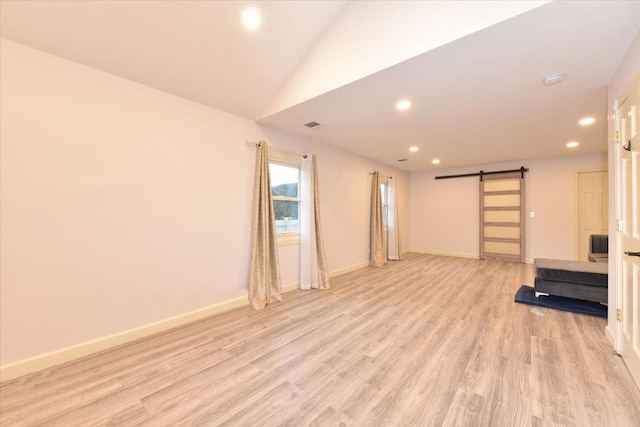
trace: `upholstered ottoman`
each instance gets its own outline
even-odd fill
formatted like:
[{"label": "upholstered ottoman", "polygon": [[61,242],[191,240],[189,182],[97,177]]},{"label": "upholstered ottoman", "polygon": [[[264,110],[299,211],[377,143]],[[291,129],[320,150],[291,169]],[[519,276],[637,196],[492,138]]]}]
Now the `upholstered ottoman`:
[{"label": "upholstered ottoman", "polygon": [[536,297],[542,294],[572,298],[596,302],[608,302],[608,263],[571,261],[536,258],[534,262],[535,272],[535,285]]}]

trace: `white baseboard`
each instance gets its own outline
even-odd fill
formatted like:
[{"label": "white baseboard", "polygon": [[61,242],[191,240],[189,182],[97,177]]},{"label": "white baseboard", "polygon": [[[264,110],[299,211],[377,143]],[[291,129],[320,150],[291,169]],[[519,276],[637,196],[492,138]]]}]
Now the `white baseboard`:
[{"label": "white baseboard", "polygon": [[[428,250],[418,249],[411,249],[406,252],[411,252],[415,253],[426,254],[439,255],[444,256],[457,257],[473,259],[479,259],[479,255],[477,254],[464,253],[448,252]],[[533,259],[526,258],[525,261],[526,264],[533,264]]]},{"label": "white baseboard", "polygon": [[613,333],[608,324],[605,328],[605,336],[607,340],[611,345],[616,352],[617,352],[615,340]]},{"label": "white baseboard", "polygon": [[284,293],[292,291],[298,289],[300,285],[300,281],[296,281],[282,286],[282,292]]},{"label": "white baseboard", "polygon": [[[156,334],[221,313],[249,305],[248,295],[225,301],[146,325],[68,347],[9,364],[0,367],[0,383],[9,380],[54,366],[65,363],[105,350]],[[368,266],[368,262],[364,262],[330,272],[330,278],[343,274]],[[288,292],[299,288],[299,281],[283,285],[283,292]]]},{"label": "white baseboard", "polygon": [[455,257],[474,259],[479,259],[479,255],[477,254],[464,253],[450,252],[438,251],[418,249],[409,249],[409,252],[417,253],[422,254],[427,254],[444,256]]},{"label": "white baseboard", "polygon": [[236,298],[149,324],[61,349],[9,364],[0,367],[0,382],[1,382],[67,362],[95,353],[178,327],[207,317],[241,307],[249,305],[248,296],[242,296]]},{"label": "white baseboard", "polygon": [[356,264],[332,271],[329,274],[330,277],[333,277],[345,274],[354,271],[364,268],[368,266],[369,266],[369,261],[367,261]]}]

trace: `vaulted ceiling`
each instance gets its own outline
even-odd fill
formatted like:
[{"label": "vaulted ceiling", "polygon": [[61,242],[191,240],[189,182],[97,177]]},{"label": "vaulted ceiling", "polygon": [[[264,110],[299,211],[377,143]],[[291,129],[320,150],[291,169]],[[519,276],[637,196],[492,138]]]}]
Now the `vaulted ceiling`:
[{"label": "vaulted ceiling", "polygon": [[[606,87],[640,28],[640,2],[604,1],[443,2],[331,1],[212,2],[198,1],[45,1],[0,1],[0,28],[2,37],[241,116],[335,146],[408,171],[606,151]],[[248,31],[240,24],[241,11],[252,5],[261,10],[262,24],[256,31]],[[551,73],[564,73],[563,83],[545,88],[541,79]],[[395,110],[396,101],[410,99],[413,107],[406,111]],[[596,118],[595,124],[584,128],[577,122],[586,115]],[[581,142],[574,150],[564,146],[571,139]],[[322,125],[312,130],[303,125],[312,120]],[[435,157],[442,161],[436,167],[430,162]],[[414,154],[407,151],[410,146],[420,147]]]}]

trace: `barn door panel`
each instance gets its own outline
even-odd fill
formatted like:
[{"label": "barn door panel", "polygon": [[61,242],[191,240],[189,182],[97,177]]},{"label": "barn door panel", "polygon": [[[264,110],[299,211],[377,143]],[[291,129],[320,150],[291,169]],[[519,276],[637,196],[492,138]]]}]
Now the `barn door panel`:
[{"label": "barn door panel", "polygon": [[524,252],[524,173],[509,174],[481,175],[480,184],[480,259],[487,258],[524,263],[525,259]]}]

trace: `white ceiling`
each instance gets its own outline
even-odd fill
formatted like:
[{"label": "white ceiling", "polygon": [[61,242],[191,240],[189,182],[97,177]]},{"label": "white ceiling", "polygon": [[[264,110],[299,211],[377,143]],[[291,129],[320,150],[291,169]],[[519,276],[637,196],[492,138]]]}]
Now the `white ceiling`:
[{"label": "white ceiling", "polygon": [[[494,20],[497,24],[440,46],[389,67],[301,102],[265,117],[259,116],[287,82],[300,74],[299,66],[338,19],[343,28],[355,27],[368,16],[355,14],[338,1],[255,2],[263,14],[263,27],[257,32],[248,32],[239,25],[239,15],[249,2],[161,1],[0,1],[1,36],[201,103],[320,141],[405,170],[421,170],[434,167],[430,161],[435,157],[442,159],[442,168],[581,153],[606,151],[606,87],[640,27],[640,2],[557,1],[528,10],[513,11]],[[567,75],[562,85],[543,87],[540,79],[550,72],[563,72]],[[412,99],[413,109],[399,114],[393,106],[402,96]],[[577,125],[578,118],[589,115],[597,118],[596,124],[586,129]],[[403,34],[399,23],[389,20],[387,31]],[[318,130],[309,130],[302,125],[313,120],[323,124]],[[571,151],[564,146],[570,140],[580,140],[581,146]],[[345,68],[358,57],[341,56]],[[420,146],[418,153],[407,152],[410,145]],[[493,8],[503,3],[491,2]],[[397,163],[403,157],[410,161]]]},{"label": "white ceiling", "polygon": [[257,2],[237,1],[162,1],[146,0],[102,1],[73,0],[5,1],[0,2],[0,28],[2,37],[81,63],[247,118],[256,118],[318,38],[331,23],[344,5],[344,1],[271,1],[258,3],[263,18],[260,31],[249,32],[242,27],[240,18],[243,10]]},{"label": "white ceiling", "polygon": [[[640,2],[555,2],[540,7],[403,62],[399,64],[260,120],[260,122],[331,144],[405,170],[455,167],[574,154],[606,151],[606,88],[640,26]],[[553,72],[563,72],[567,76],[561,84],[548,87],[542,86],[542,77]],[[402,97],[410,98],[414,106],[410,111],[398,112],[393,106]],[[578,119],[592,115],[598,121],[590,127],[579,127]],[[310,121],[321,123],[320,129],[312,130],[302,125]],[[564,144],[573,140],[581,142],[579,148],[569,149]],[[421,149],[416,153],[409,153],[408,148],[414,144]],[[438,167],[430,163],[433,158],[442,159]],[[396,162],[405,157],[408,162]]]}]

